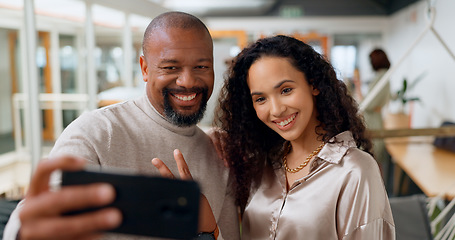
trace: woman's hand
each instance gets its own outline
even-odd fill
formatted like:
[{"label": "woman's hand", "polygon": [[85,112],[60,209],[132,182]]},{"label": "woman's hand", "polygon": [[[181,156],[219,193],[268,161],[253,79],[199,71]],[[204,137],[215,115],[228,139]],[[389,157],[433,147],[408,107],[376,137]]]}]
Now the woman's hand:
[{"label": "woman's hand", "polygon": [[[203,194],[201,194],[199,215],[198,232],[213,232],[217,227],[216,221],[211,209],[209,202]],[[188,167],[180,150],[176,149],[174,151],[174,158],[177,164],[178,169],[179,173],[181,179],[186,180],[191,180],[193,179]],[[163,161],[157,158],[152,159],[152,164],[158,169],[160,173],[163,177],[172,178],[174,179],[176,177],[174,175],[164,163]]]},{"label": "woman's hand", "polygon": [[220,159],[222,159],[226,167],[229,167],[225,154],[225,150],[226,144],[224,140],[226,138],[227,134],[227,133],[219,128],[212,128],[208,130],[207,134],[210,138],[215,147],[217,153]]}]

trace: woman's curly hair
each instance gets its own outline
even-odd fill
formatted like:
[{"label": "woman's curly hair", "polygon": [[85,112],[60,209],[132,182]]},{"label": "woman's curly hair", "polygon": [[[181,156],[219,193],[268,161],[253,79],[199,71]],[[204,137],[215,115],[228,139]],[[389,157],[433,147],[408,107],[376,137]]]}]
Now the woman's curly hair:
[{"label": "woman's curly hair", "polygon": [[225,157],[235,176],[235,187],[237,203],[243,210],[248,200],[250,188],[259,182],[265,167],[280,167],[283,148],[285,140],[278,134],[267,126],[257,117],[247,82],[248,71],[254,62],[265,56],[286,58],[300,71],[304,73],[308,83],[320,92],[316,97],[316,107],[318,114],[318,119],[321,124],[315,129],[322,141],[327,142],[336,135],[347,130],[351,131],[358,147],[371,154],[371,140],[366,136],[364,122],[358,111],[358,105],[348,93],[346,85],[336,77],[336,73],[330,63],[310,46],[292,37],[280,35],[261,39],[241,51],[233,61],[227,73],[226,80],[221,91],[215,124],[225,131],[224,148]]}]

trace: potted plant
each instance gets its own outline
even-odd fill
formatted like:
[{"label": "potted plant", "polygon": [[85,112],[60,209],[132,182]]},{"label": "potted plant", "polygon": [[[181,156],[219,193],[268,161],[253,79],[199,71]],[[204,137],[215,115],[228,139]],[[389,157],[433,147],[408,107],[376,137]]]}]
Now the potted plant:
[{"label": "potted plant", "polygon": [[389,124],[385,128],[409,128],[411,125],[411,120],[412,112],[413,108],[411,103],[422,100],[416,96],[410,95],[410,91],[423,79],[426,74],[425,72],[420,74],[416,79],[409,84],[407,78],[403,78],[402,85],[400,89],[396,93],[392,94],[391,100],[398,103],[398,111],[389,115],[388,118]]},{"label": "potted plant", "polygon": [[415,87],[417,83],[423,79],[424,74],[421,74],[411,83],[408,88],[408,82],[406,78],[403,79],[402,85],[401,89],[397,91],[395,95],[392,96],[392,100],[399,101],[400,103],[400,112],[405,112],[405,108],[408,102],[419,101],[421,101],[419,97],[412,96],[408,96],[408,89],[411,90]]}]

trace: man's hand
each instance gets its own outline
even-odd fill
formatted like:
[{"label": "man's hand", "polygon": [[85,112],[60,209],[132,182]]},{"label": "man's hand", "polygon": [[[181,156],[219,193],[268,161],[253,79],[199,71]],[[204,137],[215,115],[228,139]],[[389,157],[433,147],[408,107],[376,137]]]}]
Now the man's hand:
[{"label": "man's hand", "polygon": [[[201,194],[198,228],[199,232],[213,232],[217,227],[216,221],[211,209],[209,202],[203,194]],[[174,158],[177,164],[178,169],[179,173],[181,179],[186,180],[192,180],[192,176],[181,152],[177,148],[174,151]],[[164,177],[171,178],[175,178],[174,175],[164,163],[163,161],[157,158],[152,159],[152,164],[159,170],[160,174]]]},{"label": "man's hand", "polygon": [[50,191],[49,184],[51,173],[58,169],[72,171],[81,170],[85,164],[84,160],[68,157],[62,157],[54,159],[42,161],[38,166],[32,178],[29,189],[22,207],[19,214],[21,225],[19,233],[19,239],[93,239],[99,236],[100,231],[115,228],[121,223],[121,214],[119,210],[112,208],[107,208],[92,212],[69,216],[64,214],[66,212],[101,206],[111,203],[115,198],[115,190],[111,185],[105,184],[95,184],[63,187],[57,191]]}]

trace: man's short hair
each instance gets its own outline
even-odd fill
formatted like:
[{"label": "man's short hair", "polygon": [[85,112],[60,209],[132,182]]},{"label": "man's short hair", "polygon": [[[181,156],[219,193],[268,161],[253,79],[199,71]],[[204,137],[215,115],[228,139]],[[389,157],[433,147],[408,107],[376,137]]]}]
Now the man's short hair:
[{"label": "man's short hair", "polygon": [[172,12],[168,12],[161,14],[153,19],[148,26],[145,31],[142,46],[143,53],[145,54],[147,46],[147,42],[152,38],[153,33],[155,29],[177,28],[186,29],[204,30],[211,36],[207,28],[203,22],[198,18],[190,14],[182,12],[174,11]]}]

